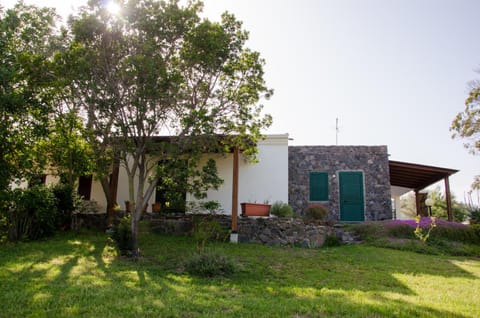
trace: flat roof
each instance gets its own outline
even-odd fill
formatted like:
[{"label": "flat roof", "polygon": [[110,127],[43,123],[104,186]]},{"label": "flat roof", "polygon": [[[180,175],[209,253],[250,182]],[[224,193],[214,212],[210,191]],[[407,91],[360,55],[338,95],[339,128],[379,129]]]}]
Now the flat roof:
[{"label": "flat roof", "polygon": [[460,170],[439,167],[403,162],[389,160],[390,178],[390,184],[393,186],[398,186],[412,189],[418,191],[423,189],[459,171]]}]

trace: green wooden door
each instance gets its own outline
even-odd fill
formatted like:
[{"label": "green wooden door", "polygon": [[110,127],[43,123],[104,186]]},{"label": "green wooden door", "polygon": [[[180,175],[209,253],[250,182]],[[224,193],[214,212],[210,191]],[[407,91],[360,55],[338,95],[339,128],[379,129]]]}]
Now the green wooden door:
[{"label": "green wooden door", "polygon": [[364,221],[364,201],[363,178],[363,172],[339,172],[340,208],[340,221]]}]

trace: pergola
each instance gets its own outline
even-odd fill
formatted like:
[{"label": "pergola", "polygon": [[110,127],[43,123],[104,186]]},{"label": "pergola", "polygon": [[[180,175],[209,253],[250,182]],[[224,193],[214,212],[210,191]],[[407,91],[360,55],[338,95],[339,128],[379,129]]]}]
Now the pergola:
[{"label": "pergola", "polygon": [[421,211],[421,198],[420,191],[433,184],[444,179],[448,219],[449,221],[453,221],[452,207],[449,180],[449,176],[459,171],[459,170],[423,165],[389,160],[390,178],[390,182],[391,186],[395,186],[410,189],[415,192],[416,200],[416,204],[417,216]]}]

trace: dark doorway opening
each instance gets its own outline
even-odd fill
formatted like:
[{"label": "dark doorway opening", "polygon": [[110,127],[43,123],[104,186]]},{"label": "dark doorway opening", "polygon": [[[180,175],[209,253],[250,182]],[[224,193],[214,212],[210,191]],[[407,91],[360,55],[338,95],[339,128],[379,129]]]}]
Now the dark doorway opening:
[{"label": "dark doorway opening", "polygon": [[188,176],[188,166],[186,160],[162,160],[158,162],[158,166],[160,177],[156,187],[155,198],[155,202],[161,204],[161,213],[185,213],[186,209],[186,195],[187,193],[186,188]]},{"label": "dark doorway opening", "polygon": [[87,175],[89,176],[83,176],[79,177],[79,183],[77,193],[85,200],[90,200],[91,196],[92,180],[92,175]]}]

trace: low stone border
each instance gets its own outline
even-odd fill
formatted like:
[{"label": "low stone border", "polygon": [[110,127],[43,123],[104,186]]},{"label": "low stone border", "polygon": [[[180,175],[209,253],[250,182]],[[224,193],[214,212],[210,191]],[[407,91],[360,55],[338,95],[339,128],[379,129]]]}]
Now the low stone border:
[{"label": "low stone border", "polygon": [[[311,248],[322,247],[327,236],[337,236],[337,231],[332,227],[309,223],[305,223],[302,219],[270,218],[263,218],[243,217],[238,219],[238,241],[246,243],[250,242],[278,246],[299,246]],[[177,235],[184,235],[192,232],[193,226],[193,215],[184,215],[180,216],[152,216],[150,221],[152,230],[161,233]],[[215,215],[214,218],[228,231],[231,226],[231,217],[224,215]]]},{"label": "low stone border", "polygon": [[72,221],[71,228],[74,230],[86,229],[90,230],[94,230],[105,231],[106,229],[106,213],[73,213],[72,216]]},{"label": "low stone border", "polygon": [[[356,243],[356,239],[350,233],[343,231],[343,226],[339,225],[333,227],[313,223],[309,223],[299,218],[290,218],[292,219],[271,217],[267,218],[253,217],[240,217],[238,220],[238,241],[241,243],[256,243],[275,246],[296,246],[310,248],[317,248],[323,246],[328,236],[336,236],[339,241],[349,244]],[[193,231],[194,217],[213,217],[228,232],[231,227],[231,217],[227,215],[196,215],[188,214],[170,215],[166,216],[157,214],[145,213],[143,218],[149,220],[151,229],[154,232],[172,235],[189,235]],[[82,214],[78,213],[73,215],[72,228],[77,230],[80,229],[105,230],[106,213],[90,214]]]}]

